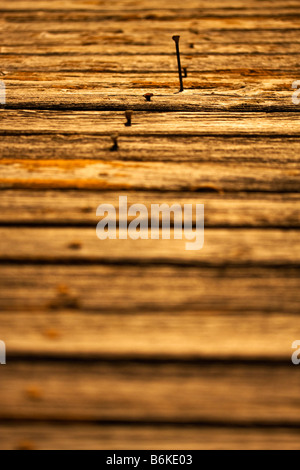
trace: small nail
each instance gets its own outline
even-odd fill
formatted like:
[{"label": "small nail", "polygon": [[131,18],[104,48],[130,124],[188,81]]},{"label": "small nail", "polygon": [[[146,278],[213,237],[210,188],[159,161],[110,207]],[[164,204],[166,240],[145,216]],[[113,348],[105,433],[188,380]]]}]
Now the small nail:
[{"label": "small nail", "polygon": [[147,94],[143,95],[145,98],[147,102],[151,102],[151,99],[154,95],[151,93],[145,93]]},{"label": "small nail", "polygon": [[194,49],[195,45],[194,47],[194,43],[190,43],[189,47],[192,49]]},{"label": "small nail", "polygon": [[110,151],[114,152],[112,151],[118,151],[119,147],[118,142],[118,134],[114,134],[112,135],[111,136],[111,140],[112,138],[113,145],[110,150]]},{"label": "small nail", "polygon": [[181,36],[173,36],[172,40],[173,39],[176,45],[176,50],[178,66],[179,77],[180,85],[180,92],[182,92],[184,91],[182,73],[181,62],[179,45],[180,37]]},{"label": "small nail", "polygon": [[183,67],[184,78],[187,78],[188,76],[187,67]]},{"label": "small nail", "polygon": [[132,123],[132,117],[133,111],[127,111],[125,112],[125,116],[127,120],[127,122],[125,124],[126,127],[131,127]]}]

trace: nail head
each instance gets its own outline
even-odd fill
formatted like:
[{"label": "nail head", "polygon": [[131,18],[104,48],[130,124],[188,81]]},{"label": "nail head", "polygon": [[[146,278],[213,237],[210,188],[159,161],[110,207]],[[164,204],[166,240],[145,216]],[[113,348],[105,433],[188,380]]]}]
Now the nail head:
[{"label": "nail head", "polygon": [[152,97],[155,96],[151,93],[146,93],[144,96],[146,100],[146,101],[150,102]]}]

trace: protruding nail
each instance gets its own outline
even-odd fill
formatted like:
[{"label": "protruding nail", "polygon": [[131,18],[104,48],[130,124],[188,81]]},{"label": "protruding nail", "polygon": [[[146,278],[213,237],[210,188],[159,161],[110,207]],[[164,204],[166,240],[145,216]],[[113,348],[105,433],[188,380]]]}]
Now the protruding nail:
[{"label": "protruding nail", "polygon": [[189,49],[194,49],[195,47],[194,43],[190,43],[189,47],[191,48]]},{"label": "protruding nail", "polygon": [[111,140],[112,138],[113,145],[110,150],[110,151],[114,152],[112,151],[118,151],[119,149],[118,140],[118,136],[119,138],[118,134],[114,134],[112,135],[111,136]]},{"label": "protruding nail", "polygon": [[187,67],[183,67],[184,78],[187,78],[188,76],[188,74]]},{"label": "protruding nail", "polygon": [[126,127],[131,127],[132,123],[132,119],[133,111],[129,111],[129,110],[125,112],[125,116],[127,120],[127,122],[125,124]]},{"label": "protruding nail", "polygon": [[180,55],[180,51],[179,46],[180,36],[173,36],[172,40],[173,39],[176,45],[176,50],[178,66],[179,75],[180,87],[180,92],[182,92],[184,91],[182,73],[181,62]]},{"label": "protruding nail", "polygon": [[145,98],[147,102],[151,102],[151,99],[154,95],[151,93],[145,93],[147,94],[143,95]]}]

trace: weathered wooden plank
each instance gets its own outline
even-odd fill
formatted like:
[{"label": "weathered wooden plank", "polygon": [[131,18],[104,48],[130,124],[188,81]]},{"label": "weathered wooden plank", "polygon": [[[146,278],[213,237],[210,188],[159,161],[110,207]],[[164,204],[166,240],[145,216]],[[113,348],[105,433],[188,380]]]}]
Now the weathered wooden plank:
[{"label": "weathered wooden plank", "polygon": [[[203,91],[188,89],[181,95],[176,95],[175,92],[178,88],[175,78],[170,81],[169,89],[160,89],[151,103],[146,103],[143,95],[149,91],[145,82],[145,88],[136,90],[127,95],[125,89],[121,94],[101,92],[94,89],[86,92],[66,89],[56,90],[49,90],[30,89],[25,91],[7,88],[6,109],[43,109],[68,110],[97,110],[101,111],[112,110],[118,111],[128,109],[139,111],[150,111],[171,112],[178,111],[185,112],[190,111],[223,112],[227,111],[232,112],[236,111],[253,112],[298,112],[297,106],[292,102],[292,91],[284,90],[275,94],[267,90],[263,94],[253,89],[248,95],[245,89],[243,94],[232,91],[223,92],[219,90],[215,92]],[[151,86],[150,91],[155,92],[155,88]]]},{"label": "weathered wooden plank", "polygon": [[[158,75],[154,78],[149,78],[149,74],[114,74],[112,83],[112,75],[104,74],[100,81],[95,75],[88,73],[73,73],[69,76],[65,73],[54,73],[49,74],[32,72],[14,73],[8,73],[3,77],[6,85],[6,108],[17,108],[94,109],[123,109],[127,108],[139,110],[182,111],[192,110],[197,112],[201,109],[216,111],[228,110],[259,111],[289,110],[295,112],[297,108],[292,99],[294,91],[291,84],[299,78],[297,74],[276,77],[274,72],[244,72],[240,71],[235,74],[198,74],[191,72],[184,82],[186,89],[183,94],[175,94],[178,89],[178,79],[175,73]],[[151,103],[145,103],[144,94],[150,91],[155,95]]]},{"label": "weathered wooden plank", "polygon": [[[2,160],[38,160],[73,160],[76,166],[76,160],[94,160],[109,161],[113,159],[119,161],[185,163],[232,164],[255,168],[262,167],[282,168],[292,170],[297,168],[300,162],[300,137],[279,135],[267,136],[230,136],[204,135],[196,136],[172,135],[168,136],[158,135],[121,135],[119,152],[111,152],[112,141],[109,136],[86,134],[79,134],[21,135],[15,134],[2,135],[0,141],[0,152]],[[133,115],[133,125],[137,117]],[[124,116],[124,124],[126,120]]]},{"label": "weathered wooden plank", "polygon": [[[0,51],[8,53],[12,47],[14,52],[33,53],[42,53],[50,47],[57,46],[53,53],[74,52],[78,52],[84,47],[84,51],[108,53],[108,51],[121,52],[127,54],[135,49],[142,53],[150,54],[154,52],[171,53],[171,31],[160,28],[159,35],[149,34],[149,29],[141,28],[139,22],[129,24],[131,30],[118,28],[116,23],[106,22],[101,24],[101,30],[95,27],[92,32],[91,29],[71,30],[67,31],[59,30],[54,31],[45,24],[41,25],[41,31],[31,31],[32,23],[27,23],[27,29],[22,31],[22,42],[20,39],[18,25],[1,22],[2,29],[0,33],[1,46]],[[226,29],[226,36],[223,30],[215,30],[203,31],[199,25],[194,24],[192,28],[179,27],[182,35],[181,46],[182,52],[192,55],[196,52],[213,52],[232,53],[237,52],[244,53],[248,52],[275,53],[298,51],[299,38],[298,31],[294,29],[274,30],[265,29],[261,30],[250,29],[244,30]],[[151,23],[147,26],[151,29]]]},{"label": "weathered wooden plank", "polygon": [[[75,0],[53,0],[50,4],[44,0],[15,0],[8,5],[4,0],[0,1],[0,7],[2,11],[29,10],[43,10],[47,11],[56,10],[92,10],[111,11],[123,9],[125,10],[140,9],[156,9],[161,10],[166,8],[167,4],[162,7],[162,3],[158,0],[143,0],[138,3],[127,0],[118,0],[113,2],[105,1]],[[289,0],[285,1],[279,0],[264,0],[260,1],[256,0],[250,0],[246,3],[240,0],[226,0],[226,7],[229,9],[242,9],[243,11],[249,8],[254,8],[259,11],[261,9],[271,9],[276,12],[276,8],[296,8],[300,6],[296,0]],[[185,3],[186,8],[211,9],[206,0],[187,0]],[[167,6],[171,9],[179,8],[182,9],[182,2],[179,0],[173,0],[171,5]],[[218,0],[214,0],[214,7],[217,9],[224,9],[224,1]]]},{"label": "weathered wooden plank", "polygon": [[121,162],[117,160],[107,161],[75,160],[77,161],[63,160],[36,161],[17,159],[13,160],[3,158],[0,162],[0,188],[7,188],[74,189],[123,190],[139,190],[202,191],[213,190],[217,192],[232,191],[299,192],[300,184],[300,171],[297,166],[295,169],[260,167],[256,168],[230,164],[225,165],[219,164],[211,165],[203,163],[194,163],[186,164],[182,163],[134,162]]},{"label": "weathered wooden plank", "polygon": [[249,16],[243,14],[245,10],[239,13],[227,12],[227,16],[222,14],[224,9],[219,12],[212,13],[212,9],[206,13],[199,8],[192,10],[181,9],[181,18],[178,20],[178,11],[174,10],[156,11],[120,11],[112,13],[82,12],[55,12],[45,11],[29,12],[25,9],[20,12],[2,13],[1,24],[5,30],[13,31],[20,26],[20,32],[28,28],[32,31],[71,31],[100,31],[102,22],[106,28],[113,27],[119,31],[123,29],[129,33],[134,29],[141,29],[146,27],[150,32],[163,30],[175,33],[179,30],[183,31],[194,28],[199,29],[199,20],[201,20],[201,31],[218,30],[237,30],[241,29],[248,30],[282,30],[295,29],[299,27],[299,3],[296,9],[287,10],[282,14],[282,9],[278,11],[278,15],[272,15],[272,11],[249,12]]},{"label": "weathered wooden plank", "polygon": [[[136,55],[133,60],[132,56],[122,56],[121,61],[119,55],[110,55],[92,54],[87,57],[84,55],[70,55],[66,56],[61,54],[46,56],[15,54],[2,54],[1,67],[2,71],[12,72],[17,71],[21,72],[25,71],[62,72],[85,71],[96,73],[145,73],[149,72],[156,73],[176,73],[176,58],[171,45],[168,55]],[[199,54],[186,55],[182,58],[192,72],[217,72],[235,70],[247,70],[252,69],[261,71],[265,69],[275,71],[280,70],[299,69],[299,57],[300,53],[284,54],[208,54]],[[300,26],[300,21],[296,28]]]},{"label": "weathered wooden plank", "polygon": [[292,354],[291,344],[300,336],[300,323],[296,315],[276,313],[248,313],[228,315],[221,312],[200,312],[186,309],[178,313],[169,313],[158,311],[143,313],[90,313],[86,311],[75,312],[70,310],[26,312],[6,312],[1,309],[0,317],[1,329],[1,339],[5,340],[9,363],[14,357],[49,358],[63,358],[71,360],[86,359],[142,360],[213,361],[272,361],[289,362]]},{"label": "weathered wooden plank", "polygon": [[0,417],[5,419],[68,420],[133,422],[218,423],[266,424],[279,426],[283,424],[299,426],[299,411],[298,392],[300,381],[298,370],[291,364],[276,367],[235,365],[202,365],[138,364],[93,364],[76,362],[65,364],[31,363],[13,363],[1,369],[2,387],[0,407]]},{"label": "weathered wooden plank", "polygon": [[[109,32],[103,39],[94,35],[94,40],[92,34],[88,37],[79,34],[71,33],[43,33],[28,33],[24,44],[18,44],[18,36],[17,32],[0,34],[0,41],[3,36],[3,42],[0,48],[1,54],[11,55],[16,54],[43,56],[46,55],[77,55],[86,56],[98,54],[105,55],[120,55],[125,56],[148,55],[161,55],[172,54],[175,52],[170,50],[170,34],[164,39],[159,38],[159,43],[152,41],[148,44],[140,39],[141,44],[137,44],[135,37],[130,38],[124,37],[124,42],[121,37],[110,40]],[[181,52],[192,57],[203,54],[211,54],[215,55],[222,54],[245,54],[259,55],[274,54],[279,55],[298,54],[299,50],[299,41],[295,39],[290,42],[290,37],[294,38],[295,31],[292,31],[293,34],[286,34],[284,38],[287,41],[280,43],[275,42],[265,43],[241,42],[241,37],[236,43],[232,42],[227,38],[225,43],[212,41],[210,32],[208,40],[202,42],[196,37],[192,35],[185,37]],[[42,37],[42,44],[39,44],[39,37]],[[64,40],[64,44],[60,44],[60,38]],[[83,59],[87,60],[87,56]]]},{"label": "weathered wooden plank", "polygon": [[[219,195],[215,193],[175,193],[127,192],[128,204],[144,204],[149,211],[151,204],[167,204],[171,206],[176,203],[182,204],[192,204],[201,203],[205,205],[205,227],[283,227],[287,228],[300,227],[299,210],[300,196],[296,194],[267,194],[244,193]],[[90,226],[95,227],[95,208],[104,201],[118,208],[119,202],[119,195],[112,192],[74,191],[60,191],[2,190],[0,194],[0,224],[18,225],[28,224],[45,226],[49,225],[70,226]]]},{"label": "weathered wooden plank", "polygon": [[220,267],[212,268],[148,266],[142,262],[134,266],[118,264],[114,266],[84,265],[80,264],[67,266],[57,264],[52,266],[40,265],[2,265],[0,273],[0,304],[2,310],[17,311],[39,311],[43,309],[53,310],[68,309],[103,312],[114,311],[141,312],[162,310],[163,311],[180,312],[187,307],[198,311],[231,313],[236,312],[278,312],[292,314],[299,312],[300,295],[299,282],[299,269],[289,267],[275,268],[243,267]]},{"label": "weathered wooden plank", "polygon": [[[223,230],[205,229],[205,245],[201,251],[186,251],[186,240],[183,233],[182,240],[174,240],[174,231],[170,233],[171,240],[162,240],[162,233],[159,240],[118,240],[110,240],[100,241],[96,236],[95,228],[97,219],[95,219],[95,227],[91,228],[0,228],[0,261],[34,262],[39,260],[60,262],[66,261],[98,262],[138,262],[163,263],[206,266],[242,265],[279,266],[300,266],[300,249],[299,230],[240,230]],[[145,236],[151,237],[151,222]],[[119,239],[119,230],[116,235]]]},{"label": "weathered wooden plank", "polygon": [[224,18],[234,19],[241,18],[245,19],[270,18],[275,18],[279,17],[284,20],[291,17],[296,19],[300,11],[299,5],[290,5],[286,6],[281,3],[277,5],[264,5],[258,9],[256,5],[244,5],[243,8],[235,7],[230,8],[226,7],[221,8],[217,7],[213,8],[206,4],[203,8],[188,3],[186,8],[176,4],[166,5],[161,9],[161,5],[154,8],[146,3],[138,5],[136,3],[131,5],[130,11],[122,7],[118,10],[112,8],[108,10],[101,8],[87,9],[89,8],[78,9],[74,9],[72,4],[69,8],[43,9],[36,8],[16,9],[4,9],[0,6],[3,19],[9,22],[21,22],[22,16],[25,22],[30,22],[35,20],[42,21],[48,20],[53,21],[63,19],[69,21],[76,21],[91,20],[96,21],[113,20],[117,22],[127,18],[130,21],[148,20],[161,21],[179,20],[190,19]]},{"label": "weathered wooden plank", "polygon": [[[31,89],[41,91],[47,88],[49,92],[62,91],[71,93],[75,91],[88,93],[90,91],[100,93],[105,91],[108,95],[118,95],[117,91],[124,91],[130,96],[135,96],[139,90],[157,90],[157,95],[161,97],[171,89],[178,86],[178,80],[173,69],[172,73],[155,74],[155,79],[147,73],[133,74],[115,73],[111,75],[104,74],[100,81],[98,76],[92,73],[72,72],[73,73],[55,72],[48,73],[40,72],[2,72],[2,78],[5,82],[8,94],[13,97],[18,91],[23,90],[25,100]],[[276,93],[281,97],[284,92],[294,92],[291,84],[299,78],[297,70],[287,72],[283,71],[276,72],[266,70],[258,71],[250,70],[225,71],[221,74],[189,72],[184,82],[187,90],[200,90],[214,92],[237,94],[244,97],[249,95],[259,97],[258,91],[262,94],[269,93],[270,97]],[[154,97],[152,103],[156,102]],[[186,93],[178,96],[185,96]]]},{"label": "weathered wooden plank", "polygon": [[135,426],[129,425],[125,426],[106,426],[86,424],[66,423],[62,426],[58,424],[39,424],[8,423],[0,425],[1,435],[0,450],[7,450],[125,450],[132,450],[133,446],[137,450],[200,450],[239,450],[299,450],[299,429],[270,429],[233,428],[182,426],[178,427],[170,426]]},{"label": "weathered wooden plank", "polygon": [[[124,112],[110,111],[68,111],[58,113],[50,110],[12,110],[0,109],[0,134],[84,134],[110,135],[118,132],[121,136],[134,135],[144,136],[142,135],[187,136],[217,135],[218,137],[226,135],[233,136],[283,136],[299,136],[300,113],[241,113],[236,112],[228,113],[224,112],[214,113],[191,112],[181,113],[164,113],[138,112],[134,118],[132,127],[125,127]],[[175,101],[182,98],[178,95],[171,94],[170,98]],[[129,104],[124,100],[124,109],[128,109],[125,104]],[[152,102],[147,108],[151,111]]]}]

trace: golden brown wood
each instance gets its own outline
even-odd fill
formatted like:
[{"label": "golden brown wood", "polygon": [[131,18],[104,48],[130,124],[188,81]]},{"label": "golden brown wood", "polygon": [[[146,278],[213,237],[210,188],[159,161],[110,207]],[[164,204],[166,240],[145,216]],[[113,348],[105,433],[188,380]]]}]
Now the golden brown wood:
[{"label": "golden brown wood", "polygon": [[[146,312],[108,312],[97,313],[86,310],[64,310],[63,306],[55,310],[21,311],[15,313],[10,311],[1,311],[1,333],[6,339],[9,352],[9,358],[26,356],[33,361],[41,358],[63,358],[75,361],[91,358],[100,360],[104,358],[124,361],[132,359],[142,361],[214,361],[222,363],[229,360],[245,362],[245,368],[250,361],[280,362],[288,364],[291,356],[290,339],[299,333],[297,313],[293,314],[273,312],[250,313],[243,309],[243,313],[225,314],[221,307],[217,312],[184,309],[180,312],[166,312],[159,309]],[[66,285],[64,292],[68,292]]]},{"label": "golden brown wood", "polygon": [[[300,243],[298,230],[278,230],[274,229],[270,232],[265,230],[235,229],[237,230],[211,229],[205,229],[205,249],[201,251],[185,251],[186,241],[184,231],[181,240],[174,240],[174,230],[170,232],[171,240],[163,240],[160,232],[160,240],[133,240],[129,238],[125,240],[109,240],[101,241],[95,235],[95,227],[89,228],[10,228],[0,228],[0,260],[27,262],[42,260],[63,262],[63,260],[89,262],[135,262],[164,263],[205,266],[243,265],[252,266],[300,266]],[[117,239],[120,233],[117,229]],[[293,245],[293,252],[289,249]],[[148,228],[151,229],[151,221]],[[146,236],[151,237],[150,233]]]},{"label": "golden brown wood", "polygon": [[[58,262],[53,265],[46,263],[12,265],[7,263],[1,265],[0,278],[0,299],[3,310],[34,312],[41,309],[55,310],[65,308],[89,310],[94,312],[119,311],[135,312],[163,310],[175,313],[182,311],[188,307],[201,312],[211,312],[220,311],[240,314],[242,319],[243,312],[279,312],[293,314],[298,313],[300,300],[299,279],[299,267],[293,267],[237,267],[233,266],[199,267],[167,266],[154,266],[141,260],[134,265],[130,263],[113,263],[107,266],[97,263],[81,263],[65,266]],[[295,322],[295,335],[298,335],[298,322],[296,317]],[[172,292],[172,296],[166,297],[166,292]],[[289,347],[297,338],[292,338]]]},{"label": "golden brown wood", "polygon": [[[299,4],[296,0],[200,1],[117,0],[113,2],[83,0],[43,1],[0,1],[0,79],[6,86],[6,106],[0,108],[0,339],[7,342],[8,362],[1,369],[0,415],[1,449],[95,448],[116,449],[171,449],[216,448],[299,449],[298,369],[291,364],[292,342],[299,338],[299,234],[300,212],[299,107],[292,102],[292,83],[299,79]],[[118,205],[118,194],[127,194],[130,203],[205,203],[205,250],[193,254],[186,252],[182,241],[100,242],[96,237],[96,207],[103,202]],[[184,93],[175,94],[178,89],[177,67],[172,35],[181,34],[182,66],[188,69]],[[111,152],[111,135],[118,133],[119,151]],[[132,127],[125,127],[125,110],[133,110]],[[143,97],[147,92],[154,95],[149,104]]]},{"label": "golden brown wood", "polygon": [[23,419],[44,420],[106,422],[116,421],[145,423],[154,422],[201,424],[211,423],[216,425],[227,422],[249,426],[262,424],[276,426],[299,426],[299,417],[297,401],[300,378],[297,369],[291,365],[273,366],[258,365],[220,364],[209,365],[193,364],[138,364],[129,362],[125,364],[103,363],[94,364],[75,362],[39,364],[23,362],[12,363],[1,374],[3,378],[3,396],[0,406],[0,418],[8,420]]},{"label": "golden brown wood", "polygon": [[[171,206],[176,203],[185,204],[192,204],[201,203],[205,205],[205,227],[222,227],[283,228],[299,227],[300,223],[299,211],[300,195],[292,193],[280,194],[256,193],[230,193],[220,194],[210,187],[211,192],[196,193],[188,192],[184,193],[178,192],[126,192],[128,199],[128,206],[136,203],[145,205],[150,212],[151,204],[167,204]],[[25,225],[73,227],[87,226],[95,228],[97,219],[95,215],[97,207],[104,202],[118,207],[120,195],[113,192],[52,190],[45,191],[19,190],[2,190],[0,194],[0,225],[19,226]],[[128,220],[133,220],[129,215]]]},{"label": "golden brown wood", "polygon": [[130,426],[109,426],[78,424],[66,424],[62,426],[58,424],[12,424],[0,425],[2,438],[0,444],[0,450],[37,450],[42,449],[51,450],[55,449],[62,450],[66,448],[73,450],[132,450],[134,441],[134,448],[138,450],[167,450],[171,448],[175,450],[193,450],[202,449],[213,450],[217,449],[224,450],[241,448],[248,450],[275,450],[279,448],[289,450],[299,450],[299,431],[295,429],[286,429],[282,428],[274,429],[251,429],[244,428],[236,429],[232,428],[183,426],[140,426],[136,427]]}]

